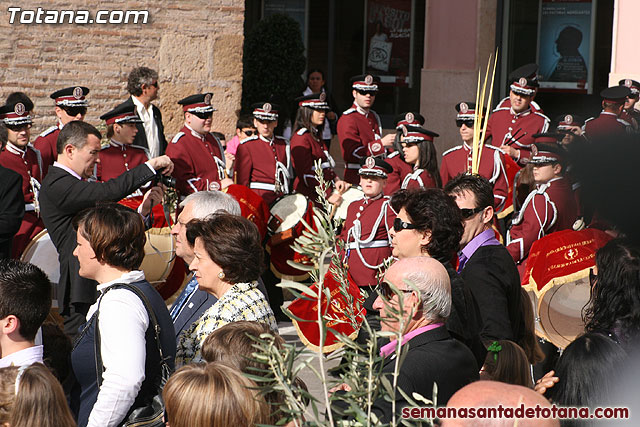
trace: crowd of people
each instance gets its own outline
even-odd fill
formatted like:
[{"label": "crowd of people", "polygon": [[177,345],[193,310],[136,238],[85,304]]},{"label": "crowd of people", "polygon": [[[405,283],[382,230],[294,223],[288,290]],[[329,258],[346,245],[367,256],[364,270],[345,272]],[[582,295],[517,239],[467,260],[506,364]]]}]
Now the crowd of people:
[{"label": "crowd of people", "polygon": [[[291,248],[302,217],[321,205],[320,196],[345,217],[337,229],[339,259],[364,296],[365,315],[375,329],[398,335],[380,342],[381,376],[393,373],[398,349],[408,347],[397,380],[396,402],[376,398],[372,411],[385,423],[397,416],[414,393],[452,407],[518,403],[567,406],[610,406],[618,403],[611,399],[637,346],[640,327],[640,247],[584,199],[572,155],[605,138],[621,138],[638,132],[640,83],[629,79],[602,91],[602,113],[586,121],[569,110],[552,122],[534,100],[539,86],[535,63],[515,69],[509,76],[509,95],[485,118],[473,102],[462,100],[451,108],[451,123],[459,128],[461,144],[438,155],[434,142],[437,136],[420,113],[408,111],[395,117],[395,131],[384,135],[379,115],[372,109],[381,83],[375,75],[361,75],[351,78],[352,105],[340,114],[325,88],[322,70],[309,70],[308,86],[295,101],[295,116],[282,136],[277,134],[280,107],[269,99],[257,100],[249,112],[238,117],[236,133],[227,144],[213,129],[213,93],[192,94],[177,102],[184,115],[184,127],[167,141],[160,109],[152,103],[159,96],[158,72],[142,66],[132,70],[127,81],[128,99],[100,116],[106,126],[106,136],[84,120],[89,104],[89,87],[75,86],[52,92],[57,123],[30,142],[34,104],[24,92],[12,92],[0,110],[0,375],[0,421],[5,425],[113,426],[142,419],[164,397],[164,422],[173,427],[298,423],[279,408],[285,398],[281,393],[264,393],[246,374],[265,368],[251,358],[255,336],[267,334],[281,347],[277,321],[287,321],[278,282],[283,276],[306,275],[287,263],[298,256]],[[542,238],[562,230],[578,230],[586,227],[599,228],[616,237],[598,250],[590,277],[590,299],[584,310],[584,331],[559,356],[536,337],[535,308],[521,283],[533,244]],[[190,272],[169,306],[140,269],[145,257],[146,229],[170,227],[177,259]],[[46,233],[58,253],[59,275],[57,283],[23,257],[26,249]],[[332,388],[335,416],[350,417],[341,399],[352,387],[345,383]],[[168,187],[173,187],[179,199],[173,222],[161,204]],[[328,148],[336,134],[345,168],[341,178]],[[486,120],[485,140],[478,140],[477,127]]]}]

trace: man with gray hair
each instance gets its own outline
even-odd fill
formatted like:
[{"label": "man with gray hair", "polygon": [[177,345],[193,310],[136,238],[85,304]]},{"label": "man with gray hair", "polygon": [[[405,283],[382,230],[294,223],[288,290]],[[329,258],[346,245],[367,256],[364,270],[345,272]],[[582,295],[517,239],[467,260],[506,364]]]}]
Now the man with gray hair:
[{"label": "man with gray hair", "polygon": [[[472,381],[478,380],[478,368],[473,354],[465,345],[451,337],[444,323],[451,312],[451,292],[449,274],[441,263],[430,257],[417,257],[397,260],[386,272],[382,286],[382,296],[377,297],[373,307],[381,312],[382,330],[397,333],[402,346],[408,345],[405,359],[400,368],[397,380],[398,388],[409,396],[416,392],[431,400],[434,383],[437,384],[437,406],[445,405],[449,399],[456,391]],[[380,353],[383,358],[382,375],[392,375],[395,368],[398,344],[397,338],[380,348]],[[392,404],[381,397],[374,402],[374,411],[379,414],[383,423],[389,422],[392,417]],[[396,411],[399,412],[408,403],[398,391],[396,398]]]},{"label": "man with gray hair", "polygon": [[127,84],[127,89],[131,96],[126,102],[133,105],[138,115],[143,122],[136,125],[138,132],[133,142],[134,145],[141,146],[149,149],[151,158],[164,154],[167,146],[161,112],[156,106],[150,103],[158,98],[159,85],[157,71],[151,69],[146,67],[136,67],[129,73]]},{"label": "man with gray hair", "polygon": [[[170,232],[175,238],[176,256],[180,257],[188,266],[194,258],[193,248],[189,244],[186,237],[186,224],[193,219],[204,219],[208,216],[220,211],[239,216],[241,212],[239,204],[231,195],[218,191],[203,191],[190,194],[179,204],[182,210]],[[199,289],[197,279],[193,275],[172,306],[171,312],[177,339],[183,330],[187,328],[201,317],[203,313],[217,301],[216,297],[211,294]],[[259,288],[266,297],[266,291],[263,284],[259,283]]]}]

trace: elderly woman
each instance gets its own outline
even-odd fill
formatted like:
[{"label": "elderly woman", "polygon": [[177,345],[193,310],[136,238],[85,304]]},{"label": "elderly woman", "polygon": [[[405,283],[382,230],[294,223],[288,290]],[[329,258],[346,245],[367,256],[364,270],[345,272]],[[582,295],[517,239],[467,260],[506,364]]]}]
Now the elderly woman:
[{"label": "elderly woman", "polygon": [[482,321],[476,301],[468,287],[457,273],[451,262],[455,257],[464,230],[461,213],[454,200],[440,189],[431,188],[400,191],[391,198],[391,205],[398,215],[389,234],[392,239],[392,255],[400,259],[423,256],[435,258],[444,265],[449,275],[451,283],[452,309],[446,325],[450,333],[469,347],[475,356],[479,367],[484,363],[486,352],[480,340],[479,333],[482,327]]},{"label": "elderly woman", "polygon": [[[120,285],[125,284],[135,288],[144,295],[149,302],[160,328],[160,345],[171,369],[175,350],[175,338],[172,321],[163,299],[145,279],[144,273],[138,269],[144,257],[144,247],[146,240],[142,218],[135,212],[121,205],[110,203],[85,210],[73,221],[77,231],[77,246],[73,253],[79,260],[79,275],[97,281],[98,301],[89,308],[86,323],[83,327],[71,355],[73,369],[77,382],[71,397],[72,408],[78,413],[78,426],[119,426],[131,410],[144,406],[157,394],[156,383],[161,377],[161,363],[152,323],[144,303],[133,291]],[[97,372],[98,356],[102,359],[103,371]]]},{"label": "elderly woman", "polygon": [[258,289],[257,284],[263,265],[263,252],[257,227],[247,219],[224,213],[216,213],[204,220],[192,220],[187,225],[186,237],[194,252],[194,258],[189,267],[193,271],[201,289],[215,296],[218,300],[193,324],[179,336],[176,358],[176,365],[181,366],[194,362],[202,361],[201,348],[204,341],[211,332],[228,323],[243,320],[256,321],[265,323],[276,333],[277,329],[275,317],[263,293]]}]

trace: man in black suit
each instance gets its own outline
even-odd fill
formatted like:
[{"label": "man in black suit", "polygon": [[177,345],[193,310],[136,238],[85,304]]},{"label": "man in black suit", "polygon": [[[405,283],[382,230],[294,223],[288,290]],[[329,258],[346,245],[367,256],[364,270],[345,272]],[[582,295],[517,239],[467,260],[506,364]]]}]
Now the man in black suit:
[{"label": "man in black suit", "polygon": [[[22,179],[21,175],[7,168],[0,166],[0,259],[9,258],[11,253],[12,241],[13,237],[19,229],[25,212],[24,200],[22,192]],[[0,124],[0,152],[4,150],[5,145],[7,141],[7,132],[4,124]]]},{"label": "man in black suit", "polygon": [[496,235],[492,227],[494,211],[493,206],[493,187],[486,178],[477,175],[461,174],[446,184],[445,191],[454,197],[464,219],[464,231],[460,246],[458,271],[471,290],[479,306],[483,322],[481,337],[486,347],[493,341],[505,339],[519,342],[524,332],[524,320],[521,303],[520,279],[516,266],[506,248],[496,239]]},{"label": "man in black suit", "polygon": [[[58,305],[65,322],[65,332],[72,337],[78,332],[78,327],[83,324],[89,307],[96,299],[96,282],[79,277],[79,262],[73,254],[76,244],[76,234],[72,222],[75,215],[82,210],[93,206],[99,201],[118,201],[155,177],[157,169],[166,174],[171,174],[174,165],[167,156],[156,157],[114,179],[103,183],[86,181],[92,176],[100,149],[101,134],[94,126],[81,121],[71,121],[61,131],[57,141],[57,151],[58,161],[53,164],[43,182],[40,195],[41,216],[59,255],[60,269],[60,281],[57,288]],[[144,217],[148,215],[153,205],[159,201],[154,199],[159,193],[148,191],[156,196],[146,196],[139,211]]]},{"label": "man in black suit", "polygon": [[[378,296],[373,307],[381,312],[382,331],[398,334],[402,340],[400,346],[397,338],[380,348],[380,354],[383,358],[382,374],[391,382],[396,363],[398,346],[405,359],[400,366],[396,389],[400,389],[408,396],[418,393],[427,399],[432,400],[433,385],[437,384],[437,405],[442,407],[457,390],[478,379],[478,367],[473,354],[465,345],[451,337],[445,325],[446,320],[451,310],[451,290],[448,272],[441,263],[430,257],[417,257],[397,260],[386,272],[382,286],[382,293],[385,297]],[[381,396],[373,402],[373,410],[383,423],[391,422],[392,414],[392,403]],[[409,404],[400,392],[395,390],[396,414],[399,420],[401,409]],[[343,385],[338,389],[349,390],[349,386]]]},{"label": "man in black suit", "polygon": [[158,75],[157,71],[151,69],[146,67],[137,67],[131,71],[128,77],[127,89],[131,96],[126,102],[133,104],[138,115],[142,119],[143,123],[137,123],[138,132],[132,144],[144,147],[149,150],[151,158],[164,154],[167,146],[161,112],[155,105],[150,102],[157,99],[159,90]]}]

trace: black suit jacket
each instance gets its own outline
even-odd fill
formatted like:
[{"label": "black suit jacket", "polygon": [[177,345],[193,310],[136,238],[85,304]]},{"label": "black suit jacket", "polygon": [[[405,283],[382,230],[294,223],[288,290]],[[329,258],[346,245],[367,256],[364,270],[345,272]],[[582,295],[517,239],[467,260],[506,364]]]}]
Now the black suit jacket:
[{"label": "black suit jacket", "polygon": [[116,178],[103,183],[82,181],[78,179],[60,167],[51,167],[42,184],[40,195],[41,217],[59,254],[60,270],[60,279],[57,296],[61,314],[67,314],[68,307],[73,303],[80,303],[91,304],[96,301],[96,282],[88,279],[82,278],[78,275],[79,267],[78,259],[73,254],[76,244],[76,233],[73,228],[72,221],[75,215],[84,209],[89,208],[101,201],[117,201],[125,197],[153,178],[155,174],[146,164],[142,164]]},{"label": "black suit jacket", "polygon": [[521,306],[520,279],[516,265],[506,248],[501,245],[490,245],[478,248],[464,266],[461,272],[461,276],[472,292],[479,306],[483,322],[481,334],[483,342],[506,339],[517,342],[521,339],[524,332],[524,321]]},{"label": "black suit jacket", "polygon": [[206,310],[210,307],[217,301],[216,297],[200,289],[196,289],[191,296],[186,302],[176,318],[173,322],[177,341],[179,336],[184,330],[188,328],[202,316]]},{"label": "black suit jacket", "polygon": [[[445,406],[452,395],[462,387],[478,379],[478,367],[471,351],[464,345],[451,337],[446,327],[440,327],[420,334],[405,343],[410,347],[400,368],[397,385],[410,397],[415,392],[432,401],[433,383],[437,383],[437,406]],[[392,417],[392,404],[381,397],[374,402],[373,409],[381,418],[383,423],[389,423]],[[382,372],[391,382],[396,360],[395,354],[384,359]],[[409,404],[398,391],[396,397],[396,410],[399,414],[401,409]]]},{"label": "black suit jacket", "polygon": [[25,206],[24,197],[22,193],[22,176],[14,171],[4,167],[0,166],[0,259],[9,258],[11,254],[12,239],[19,230],[25,211]]},{"label": "black suit jacket", "polygon": [[[152,104],[152,108],[154,119],[156,123],[158,130],[158,137],[160,144],[160,155],[165,154],[167,143],[164,133],[164,128],[162,120],[162,116],[160,110],[156,106]],[[137,123],[136,125],[138,132],[132,144],[143,147],[149,148],[145,131],[143,123]],[[132,105],[135,110],[135,105],[131,96],[126,101],[128,105]]]}]

